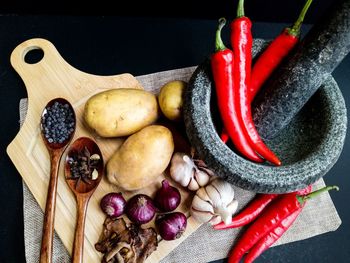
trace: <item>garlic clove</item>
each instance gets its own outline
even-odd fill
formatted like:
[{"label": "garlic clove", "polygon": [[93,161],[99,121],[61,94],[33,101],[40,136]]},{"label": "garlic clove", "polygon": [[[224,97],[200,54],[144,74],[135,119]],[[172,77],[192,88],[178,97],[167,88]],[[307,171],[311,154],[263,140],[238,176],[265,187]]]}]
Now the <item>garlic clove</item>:
[{"label": "garlic clove", "polygon": [[196,195],[195,195],[192,202],[192,208],[194,208],[196,210],[205,212],[207,211],[213,214],[214,212],[213,206],[209,203],[202,199]]},{"label": "garlic clove", "polygon": [[199,189],[201,187],[197,184],[199,183],[193,178],[191,178],[190,183],[188,185],[188,189],[192,191],[195,191]]},{"label": "garlic clove", "polygon": [[221,179],[217,179],[217,180],[212,181],[211,185],[216,188],[221,195],[221,200],[222,204],[229,204],[234,198],[234,189],[232,185],[225,181]]},{"label": "garlic clove", "polygon": [[90,179],[95,180],[98,178],[98,171],[95,169],[94,169],[91,175],[93,177]]},{"label": "garlic clove", "polygon": [[225,207],[220,206],[220,207],[215,208],[215,214],[221,215],[220,216],[222,220],[226,224],[230,224],[232,221],[232,215],[233,215],[230,210]]},{"label": "garlic clove", "polygon": [[212,203],[212,201],[208,195],[205,188],[203,187],[201,187],[201,189],[200,187],[196,193],[196,195],[202,199],[203,200],[210,203],[211,205]]},{"label": "garlic clove", "polygon": [[216,175],[214,172],[215,171],[213,171],[208,168],[201,168],[205,170],[205,171],[209,176],[210,177],[214,177],[215,179]]},{"label": "garlic clove", "polygon": [[194,174],[194,176],[199,186],[205,186],[209,181],[209,175],[202,171],[197,169]]},{"label": "garlic clove", "polygon": [[181,168],[176,166],[176,165],[172,163],[170,169],[170,174],[173,179],[178,182],[181,177],[180,178],[181,174],[181,170],[183,170],[181,166]]},{"label": "garlic clove", "polygon": [[224,193],[221,195],[217,188],[213,185],[212,184],[207,186],[206,185],[205,189],[209,198],[211,201],[214,207],[216,207],[222,205],[222,195],[225,195],[225,193]]},{"label": "garlic clove", "polygon": [[180,183],[182,186],[187,187],[191,179],[191,177],[189,174],[188,169],[185,168],[187,167],[179,166],[170,171],[171,175],[171,176],[175,181]]},{"label": "garlic clove", "polygon": [[215,225],[218,224],[222,221],[221,216],[217,215],[213,217],[209,222],[211,225]]},{"label": "garlic clove", "polygon": [[200,211],[196,210],[191,207],[190,211],[191,215],[197,221],[201,223],[205,223],[211,220],[213,216],[213,214],[209,212]]},{"label": "garlic clove", "polygon": [[238,206],[238,202],[235,198],[227,207],[227,211],[228,209],[229,211],[232,215],[235,214],[236,210],[237,211]]}]

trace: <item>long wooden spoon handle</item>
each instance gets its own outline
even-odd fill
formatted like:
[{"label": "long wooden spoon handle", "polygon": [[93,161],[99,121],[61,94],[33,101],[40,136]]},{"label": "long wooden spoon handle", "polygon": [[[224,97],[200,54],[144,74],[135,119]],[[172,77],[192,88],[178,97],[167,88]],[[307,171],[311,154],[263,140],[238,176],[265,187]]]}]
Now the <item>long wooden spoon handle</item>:
[{"label": "long wooden spoon handle", "polygon": [[77,223],[75,231],[75,235],[73,247],[73,254],[72,263],[83,263],[84,238],[84,231],[85,221],[88,203],[90,196],[84,195],[77,195],[76,200],[77,198]]},{"label": "long wooden spoon handle", "polygon": [[50,153],[51,157],[51,164],[50,179],[48,189],[46,204],[44,219],[43,226],[43,233],[41,246],[40,259],[40,263],[52,263],[52,247],[53,243],[54,223],[56,202],[56,198],[58,175],[58,170],[60,159],[63,152],[59,150],[55,150]]}]

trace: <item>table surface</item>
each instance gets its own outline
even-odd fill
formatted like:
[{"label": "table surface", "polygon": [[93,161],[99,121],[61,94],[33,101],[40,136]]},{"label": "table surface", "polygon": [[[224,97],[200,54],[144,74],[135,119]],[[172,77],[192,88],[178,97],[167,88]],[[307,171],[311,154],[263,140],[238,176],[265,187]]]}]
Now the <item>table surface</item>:
[{"label": "table surface", "polygon": [[[21,178],[6,153],[6,147],[18,132],[19,126],[18,105],[20,98],[26,97],[25,87],[21,79],[12,68],[9,61],[10,53],[19,43],[30,38],[41,37],[50,40],[69,63],[80,70],[95,74],[110,75],[127,72],[137,75],[196,65],[200,63],[214,49],[214,34],[217,22],[215,20],[117,17],[36,16],[0,16],[0,104],[3,123],[0,139],[0,211],[0,263],[25,262],[23,227],[23,198]],[[343,223],[337,231],[325,234],[306,240],[269,249],[255,262],[334,262],[348,262],[350,257],[350,249],[348,244],[350,240],[350,210],[346,201],[350,199],[350,180],[348,174],[350,170],[350,139],[347,138],[343,152],[336,164],[324,178],[327,184],[335,184],[341,186],[341,192],[331,194]],[[338,67],[333,74],[341,89],[348,106],[350,102],[350,55]],[[270,39],[277,35],[285,25],[256,22],[253,27],[253,37]],[[228,27],[224,32],[224,40],[228,41]]]}]

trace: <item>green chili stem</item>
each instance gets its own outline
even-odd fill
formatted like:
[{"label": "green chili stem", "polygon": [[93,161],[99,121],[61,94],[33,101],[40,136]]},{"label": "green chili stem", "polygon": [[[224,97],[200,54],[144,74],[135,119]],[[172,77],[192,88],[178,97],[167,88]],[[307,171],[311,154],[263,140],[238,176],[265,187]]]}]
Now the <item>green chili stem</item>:
[{"label": "green chili stem", "polygon": [[300,204],[301,205],[303,205],[306,201],[315,197],[324,192],[332,190],[336,190],[339,191],[339,187],[337,186],[326,186],[328,187],[324,187],[318,190],[303,196],[301,196],[297,195],[296,197]]},{"label": "green chili stem", "polygon": [[245,16],[244,11],[244,0],[239,0],[237,11],[237,18],[242,17],[244,17]]},{"label": "green chili stem", "polygon": [[222,40],[221,35],[221,31],[223,27],[224,27],[226,23],[226,19],[225,18],[221,18],[217,21],[219,22],[218,27],[216,31],[215,47],[215,51],[221,51],[227,49]]},{"label": "green chili stem", "polygon": [[313,0],[307,0],[298,18],[292,27],[288,29],[290,35],[298,36],[300,33],[301,26],[304,20],[306,14]]}]

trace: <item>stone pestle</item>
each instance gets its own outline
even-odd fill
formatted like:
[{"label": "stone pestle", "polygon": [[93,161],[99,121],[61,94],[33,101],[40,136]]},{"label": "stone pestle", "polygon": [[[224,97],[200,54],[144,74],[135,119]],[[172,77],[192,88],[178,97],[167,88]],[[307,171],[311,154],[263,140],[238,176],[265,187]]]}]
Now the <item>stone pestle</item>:
[{"label": "stone pestle", "polygon": [[254,110],[253,115],[255,124],[258,131],[262,138],[267,139],[272,139],[287,125],[331,74],[337,66],[350,51],[350,0],[341,0],[334,5],[331,11],[327,12],[320,20],[310,31],[284,64],[275,72],[271,79],[255,100],[253,105]]}]

